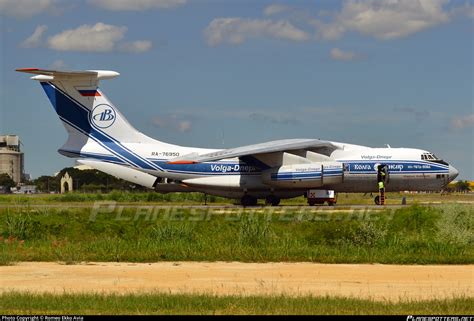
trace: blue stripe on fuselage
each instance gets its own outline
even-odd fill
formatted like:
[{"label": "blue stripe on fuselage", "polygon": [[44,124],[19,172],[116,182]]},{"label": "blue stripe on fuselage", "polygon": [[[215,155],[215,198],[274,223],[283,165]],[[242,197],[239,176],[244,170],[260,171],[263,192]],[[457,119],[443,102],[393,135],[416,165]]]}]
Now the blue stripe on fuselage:
[{"label": "blue stripe on fuselage", "polygon": [[[219,162],[191,164],[169,164],[167,159],[158,160],[154,158],[153,162],[167,172],[173,173],[203,175],[244,175],[259,174],[262,172],[254,167],[252,170],[241,170],[244,169],[251,169],[247,165],[240,163],[230,163],[227,161],[223,164]],[[65,151],[71,154],[75,154],[79,157],[93,158],[99,160],[113,162],[119,164],[128,165],[122,160],[116,156],[93,153],[83,152]],[[322,174],[316,170],[311,172],[289,173],[279,173],[278,179],[282,178],[289,179],[299,179],[299,176],[307,178],[318,178]],[[434,173],[444,172],[448,169],[439,169],[435,168],[425,168],[422,170],[413,170],[389,171],[390,174]],[[329,169],[324,171],[324,176],[336,176],[341,175],[341,169]],[[375,170],[367,171],[352,171],[345,171],[351,174],[376,174]],[[410,163],[420,163],[416,161],[401,161],[396,163],[404,165],[408,167]],[[348,162],[358,163],[360,161],[343,161]],[[372,162],[372,167],[376,163]],[[272,178],[274,178],[275,173]]]},{"label": "blue stripe on fuselage", "polygon": [[352,174],[372,174],[376,173],[376,165],[384,164],[388,166],[388,170],[390,174],[405,173],[423,173],[427,172],[429,173],[446,172],[449,170],[447,165],[439,164],[429,162],[419,161],[404,161],[400,160],[375,162],[375,161],[347,160],[340,160],[340,162],[344,163],[345,168],[345,172]]}]

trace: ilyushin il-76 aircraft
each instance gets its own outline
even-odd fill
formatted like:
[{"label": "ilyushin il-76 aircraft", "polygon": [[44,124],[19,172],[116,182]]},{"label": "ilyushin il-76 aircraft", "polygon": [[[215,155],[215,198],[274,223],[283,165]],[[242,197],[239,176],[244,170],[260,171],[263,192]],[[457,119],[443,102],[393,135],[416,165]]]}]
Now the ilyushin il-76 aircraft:
[{"label": "ilyushin il-76 aircraft", "polygon": [[118,77],[119,72],[99,70],[81,71],[60,71],[31,68],[23,68],[16,71],[35,74],[31,79],[39,81],[69,135],[67,141],[58,151],[62,155],[78,159],[77,162],[117,177],[164,193],[194,191],[237,199],[245,206],[257,204],[258,199],[265,199],[267,204],[278,205],[281,199],[306,195],[309,189],[332,190],[336,192],[377,192],[379,172],[383,169],[386,191],[401,191],[412,190],[439,191],[458,175],[458,170],[429,151],[410,148],[376,148],[317,139],[284,139],[227,149],[208,149],[179,146],[154,139],[135,129],[99,88],[99,81]]}]

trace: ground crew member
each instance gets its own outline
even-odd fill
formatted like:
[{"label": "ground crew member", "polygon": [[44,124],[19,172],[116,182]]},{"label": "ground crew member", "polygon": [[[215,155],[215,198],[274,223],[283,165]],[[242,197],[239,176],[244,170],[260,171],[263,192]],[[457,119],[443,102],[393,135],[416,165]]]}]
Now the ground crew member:
[{"label": "ground crew member", "polygon": [[377,170],[377,182],[384,181],[385,181],[385,173],[384,173],[382,165],[378,165]]},{"label": "ground crew member", "polygon": [[384,183],[385,182],[381,181],[379,182],[378,183],[379,191],[381,194],[384,190]]}]

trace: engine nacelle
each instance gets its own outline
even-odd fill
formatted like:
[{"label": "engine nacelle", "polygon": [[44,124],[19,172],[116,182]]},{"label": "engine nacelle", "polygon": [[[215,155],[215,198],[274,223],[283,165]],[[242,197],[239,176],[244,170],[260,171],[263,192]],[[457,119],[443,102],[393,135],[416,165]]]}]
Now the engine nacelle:
[{"label": "engine nacelle", "polygon": [[343,164],[338,162],[313,162],[315,163],[303,164],[287,165],[273,168],[265,171],[262,174],[262,179],[265,184],[278,187],[296,187],[307,188],[320,187],[326,185],[338,184],[343,182]]}]

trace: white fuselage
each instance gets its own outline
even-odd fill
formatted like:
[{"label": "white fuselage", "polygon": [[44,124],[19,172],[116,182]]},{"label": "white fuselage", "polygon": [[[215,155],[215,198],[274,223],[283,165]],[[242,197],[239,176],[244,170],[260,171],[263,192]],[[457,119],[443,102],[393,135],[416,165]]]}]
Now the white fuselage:
[{"label": "white fuselage", "polygon": [[[304,173],[306,164],[296,165],[294,172],[284,172],[285,177],[291,177],[287,181],[273,183],[262,179],[266,169],[241,161],[237,158],[203,163],[183,164],[169,164],[170,160],[190,154],[205,154],[216,151],[212,149],[192,148],[160,143],[138,143],[123,144],[124,148],[132,152],[143,161],[138,164],[127,158],[118,156],[92,141],[83,146],[80,154],[73,154],[59,150],[66,156],[79,157],[128,166],[149,174],[182,183],[194,190],[227,197],[239,198],[246,194],[256,197],[265,197],[269,195],[274,195],[283,198],[301,195],[309,188],[331,189],[340,192],[374,192],[378,191],[377,182],[377,166],[383,164],[388,166],[388,179],[386,185],[386,191],[424,190],[429,191],[436,191],[441,189],[451,181],[457,172],[454,168],[442,161],[430,161],[421,159],[421,155],[428,152],[423,150],[407,148],[372,148],[363,146],[333,142],[338,148],[329,155],[329,159],[333,162],[341,164],[342,180],[321,185],[318,176],[312,180]],[[322,179],[328,178],[322,173]]]}]

